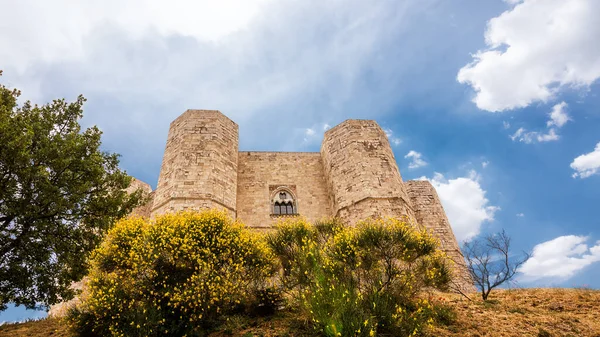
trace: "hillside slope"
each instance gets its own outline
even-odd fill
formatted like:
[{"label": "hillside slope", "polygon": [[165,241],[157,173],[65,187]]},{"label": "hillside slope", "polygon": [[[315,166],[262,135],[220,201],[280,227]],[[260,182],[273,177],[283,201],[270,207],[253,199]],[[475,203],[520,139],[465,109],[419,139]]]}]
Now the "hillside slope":
[{"label": "hillside slope", "polygon": [[449,302],[457,314],[457,322],[447,327],[441,327],[434,329],[430,335],[437,336],[537,336],[541,337],[556,336],[583,336],[600,337],[600,291],[585,289],[529,289],[499,290],[491,293],[488,303],[478,299],[473,301],[463,300],[454,295],[448,296]]},{"label": "hillside slope", "polygon": [[[469,301],[458,295],[444,294],[436,299],[447,304],[456,311],[456,320],[447,326],[439,326],[429,332],[429,336],[535,336],[542,337],[559,336],[564,337],[571,336],[600,337],[600,291],[585,289],[517,289],[515,290],[499,290],[492,293],[489,301],[484,302],[477,298],[478,294],[472,294],[473,301]],[[237,322],[232,322],[226,330],[214,333],[213,336],[307,336],[316,334],[302,327],[302,320],[294,317],[288,312],[274,318],[257,320],[241,319]],[[0,337],[45,336],[65,337],[70,336],[64,329],[64,325],[60,321],[49,319],[45,320],[0,326]]]}]

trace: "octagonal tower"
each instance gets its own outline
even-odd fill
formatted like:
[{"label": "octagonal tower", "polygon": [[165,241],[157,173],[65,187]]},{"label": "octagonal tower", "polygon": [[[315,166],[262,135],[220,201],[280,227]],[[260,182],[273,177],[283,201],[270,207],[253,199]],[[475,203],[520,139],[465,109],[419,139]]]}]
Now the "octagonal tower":
[{"label": "octagonal tower", "polygon": [[414,215],[391,148],[385,133],[375,121],[369,120],[346,120],[325,133],[321,151],[327,184],[332,197],[332,203],[331,207],[334,216],[338,217],[348,224],[353,225],[360,220],[369,217],[379,217],[392,216],[401,218],[405,216],[409,222],[416,223]]},{"label": "octagonal tower", "polygon": [[220,111],[212,110],[188,110],[171,123],[152,210],[152,216],[165,213],[188,209],[215,208],[226,210],[232,218],[236,218],[237,175],[238,155],[238,125],[224,115]]}]

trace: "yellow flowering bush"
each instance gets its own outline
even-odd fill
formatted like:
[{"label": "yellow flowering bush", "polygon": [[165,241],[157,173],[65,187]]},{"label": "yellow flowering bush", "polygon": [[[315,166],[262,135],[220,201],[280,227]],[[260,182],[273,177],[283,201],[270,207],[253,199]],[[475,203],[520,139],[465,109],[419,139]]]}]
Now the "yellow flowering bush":
[{"label": "yellow flowering bush", "polygon": [[141,218],[130,218],[119,222],[110,230],[101,246],[93,253],[88,284],[88,294],[81,305],[69,314],[73,329],[81,335],[92,336],[173,336],[194,335],[203,329],[216,323],[226,314],[243,311],[244,307],[255,305],[253,296],[266,288],[267,280],[275,271],[274,258],[264,241],[255,233],[232,221],[226,214],[216,211],[206,211],[199,213],[187,212],[160,216],[153,220]]},{"label": "yellow flowering bush", "polygon": [[326,221],[312,225],[303,220],[281,222],[276,231],[268,236],[267,242],[281,263],[281,277],[283,286],[296,300],[299,305],[312,320],[314,326],[328,336],[374,336],[379,333],[400,336],[418,335],[435,322],[435,307],[422,296],[424,289],[446,290],[450,281],[450,274],[444,254],[438,248],[438,242],[428,233],[402,221],[390,218],[382,220],[367,220],[354,227],[345,227],[335,220]]}]

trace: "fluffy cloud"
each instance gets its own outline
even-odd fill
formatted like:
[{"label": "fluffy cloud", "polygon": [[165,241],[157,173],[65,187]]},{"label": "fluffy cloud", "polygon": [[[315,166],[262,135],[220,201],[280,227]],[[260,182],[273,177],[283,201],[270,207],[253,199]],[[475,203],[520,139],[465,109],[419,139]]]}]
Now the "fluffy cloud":
[{"label": "fluffy cloud", "polygon": [[555,105],[549,115],[551,119],[547,122],[547,126],[550,127],[555,126],[559,128],[571,120],[566,110],[567,105],[564,101]]},{"label": "fluffy cloud", "polygon": [[519,217],[523,217],[526,215],[523,213],[517,213],[516,216]]},{"label": "fluffy cloud", "polygon": [[561,138],[556,132],[557,129],[562,127],[571,119],[566,111],[567,103],[562,102],[553,106],[552,110],[549,114],[549,119],[546,124],[548,128],[547,133],[535,131],[528,131],[524,128],[520,128],[512,135],[510,137],[513,141],[517,141],[526,143],[541,142],[557,141]]},{"label": "fluffy cloud", "polygon": [[0,45],[13,45],[14,48],[1,48],[0,59],[6,64],[16,65],[18,69],[24,70],[33,61],[41,59],[46,62],[61,61],[68,59],[80,59],[86,56],[85,45],[89,34],[99,27],[119,26],[125,33],[138,38],[151,31],[155,31],[161,35],[179,34],[207,41],[216,41],[245,27],[266,4],[268,0],[223,0],[217,1],[197,0],[175,0],[167,2],[159,0],[133,0],[124,2],[117,0],[107,0],[99,2],[88,1],[56,0],[51,2],[32,0],[24,0],[3,5],[5,10],[0,12],[0,28],[5,32],[9,30],[15,34],[0,34]]},{"label": "fluffy cloud", "polygon": [[589,153],[580,155],[581,156],[576,157],[570,165],[570,167],[576,171],[573,175],[573,178],[586,178],[591,176],[600,172],[600,141],[593,151]]},{"label": "fluffy cloud", "polygon": [[481,164],[482,166],[482,168],[486,168],[489,164],[491,162],[487,161],[483,161]]},{"label": "fluffy cloud", "polygon": [[441,173],[436,173],[432,179],[428,179],[436,189],[448,217],[456,238],[460,242],[468,240],[479,234],[482,224],[487,221],[493,221],[495,213],[500,208],[489,204],[489,200],[485,196],[486,192],[479,183],[480,177],[475,171],[471,171],[468,176],[451,179],[446,179]]},{"label": "fluffy cloud", "polygon": [[485,39],[488,49],[479,51],[473,55],[474,61],[461,69],[456,77],[459,82],[470,84],[477,93],[473,100],[481,110],[496,111],[525,107],[536,101],[544,102],[552,98],[561,87],[569,86],[587,88],[600,77],[600,44],[596,42],[600,37],[600,28],[597,15],[600,11],[600,1],[592,0],[525,0],[507,11],[489,21],[485,34]]},{"label": "fluffy cloud", "polygon": [[[414,2],[316,1],[253,1],[229,0],[222,2],[179,0],[167,3],[156,0],[104,1],[100,3],[57,0],[48,5],[32,0],[4,2],[0,20],[0,44],[11,48],[0,48],[0,63],[4,71],[2,82],[23,91],[22,98],[41,103],[57,97],[72,99],[82,92],[88,99],[82,125],[99,125],[104,132],[103,149],[123,154],[121,165],[131,174],[150,183],[156,182],[162,158],[162,150],[170,122],[188,108],[218,109],[240,125],[240,149],[285,151],[316,150],[324,122],[334,125],[348,118],[379,119],[390,112],[400,99],[397,92],[409,97],[411,92],[428,93],[432,85],[404,81],[414,73],[434,72],[428,63],[415,56],[441,49],[457,53],[452,45],[439,46],[435,38],[425,39],[414,35],[414,26],[426,29],[432,34],[446,34],[447,29],[425,23],[422,19],[446,14],[448,6],[436,0]],[[439,69],[429,76],[423,76],[423,81],[439,81]],[[316,136],[307,137],[305,128],[314,129]],[[456,32],[451,37],[463,39],[464,33]],[[398,144],[401,139],[391,139],[391,144]],[[450,66],[445,66],[446,73],[452,72]],[[409,55],[402,50],[414,50]]]},{"label": "fluffy cloud", "polygon": [[577,272],[595,262],[600,261],[600,241],[596,242],[594,246],[590,247],[586,244],[589,238],[582,236],[569,235],[558,237],[552,240],[541,243],[535,246],[531,257],[519,270],[527,280],[531,280],[554,277],[565,278],[571,277]]},{"label": "fluffy cloud", "polygon": [[523,142],[529,144],[535,142],[535,141],[540,142],[544,142],[555,141],[559,139],[559,137],[556,133],[555,129],[549,129],[548,133],[542,133],[535,131],[528,131],[523,128],[519,128],[514,134],[509,137],[514,141]]},{"label": "fluffy cloud", "polygon": [[410,159],[409,168],[410,169],[414,169],[422,167],[428,165],[426,161],[422,159],[422,154],[413,150],[411,150],[403,158]]}]

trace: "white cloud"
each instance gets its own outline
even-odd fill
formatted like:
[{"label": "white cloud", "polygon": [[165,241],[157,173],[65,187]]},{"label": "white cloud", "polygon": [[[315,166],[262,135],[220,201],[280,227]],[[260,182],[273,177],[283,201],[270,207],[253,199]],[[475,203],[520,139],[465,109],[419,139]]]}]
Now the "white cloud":
[{"label": "white cloud", "polygon": [[506,121],[503,121],[503,128],[505,129],[509,129],[510,127],[510,123]]},{"label": "white cloud", "polygon": [[561,138],[556,133],[555,129],[553,128],[548,131],[548,133],[542,133],[535,131],[528,131],[523,128],[519,128],[514,134],[509,137],[514,141],[523,142],[529,144],[535,142],[535,141],[540,142],[544,142],[555,141]]},{"label": "white cloud", "polygon": [[567,106],[567,105],[564,101],[560,103],[555,105],[552,110],[550,114],[550,119],[547,123],[547,127],[555,126],[559,128],[561,127],[569,121],[571,120],[568,114],[565,110]]},{"label": "white cloud", "polygon": [[524,213],[517,213],[516,216],[519,217],[524,217],[525,216]]},{"label": "white cloud", "polygon": [[393,136],[393,131],[390,129],[384,129],[384,131],[390,143],[396,146],[400,145],[402,142],[402,140],[400,138]]},{"label": "white cloud", "polygon": [[570,165],[570,167],[576,171],[572,176],[575,178],[587,178],[595,174],[600,173],[600,141],[593,151],[589,153],[580,155],[581,156],[576,157]]},{"label": "white cloud", "polygon": [[312,136],[316,134],[315,130],[311,128],[307,128],[305,131],[305,135],[308,137]]},{"label": "white cloud", "polygon": [[548,128],[547,133],[544,133],[536,131],[528,131],[524,128],[520,128],[512,135],[509,137],[514,141],[518,141],[526,143],[541,142],[557,141],[561,138],[555,131],[571,120],[566,111],[567,103],[562,102],[553,106],[552,110],[549,114],[549,119],[546,124]]},{"label": "white cloud", "polygon": [[467,241],[479,234],[482,224],[487,221],[493,221],[495,213],[500,208],[489,204],[489,200],[485,196],[486,192],[481,186],[479,182],[480,177],[475,171],[471,171],[468,176],[454,179],[446,179],[441,173],[435,173],[433,179],[428,179],[436,189],[448,217],[454,233],[459,242]]},{"label": "white cloud", "polygon": [[[0,64],[5,72],[1,82],[23,90],[22,98],[41,103],[60,96],[71,100],[82,92],[88,99],[82,124],[102,126],[105,149],[123,154],[122,164],[131,174],[157,177],[160,166],[163,144],[170,122],[188,108],[218,109],[239,124],[241,149],[286,151],[316,149],[318,141],[303,142],[306,126],[320,134],[324,122],[334,125],[348,118],[380,119],[399,98],[391,92],[406,88],[420,88],[399,79],[415,71],[414,55],[408,53],[404,62],[390,62],[398,57],[397,49],[430,50],[435,41],[424,45],[412,32],[411,26],[422,24],[421,17],[430,15],[432,0],[416,2],[382,2],[375,4],[358,0],[325,2],[321,1],[249,1],[238,7],[233,0],[213,5],[220,8],[229,4],[237,10],[219,12],[211,9],[212,2],[179,0],[165,5],[157,0],[119,2],[112,0],[101,2],[53,1],[52,6],[25,0],[4,3],[0,15],[0,45],[12,47],[0,49]],[[222,20],[223,28],[211,34],[213,20]],[[367,73],[379,86],[373,86],[361,78]],[[173,16],[173,5],[182,14]],[[390,49],[391,42],[403,42]],[[401,144],[398,137],[389,143]],[[211,16],[211,20],[203,20],[205,14]],[[428,69],[423,61],[420,69]],[[239,11],[243,17],[235,19]]]},{"label": "white cloud", "polygon": [[569,278],[579,271],[593,263],[600,261],[600,240],[594,246],[590,247],[586,244],[589,238],[582,236],[569,235],[558,237],[552,240],[541,243],[535,246],[531,257],[519,270],[523,275],[527,279],[533,280],[543,278],[557,277],[562,278]]},{"label": "white cloud", "polygon": [[13,45],[14,48],[0,48],[0,59],[5,64],[15,65],[22,70],[34,60],[42,60],[48,62],[69,59],[79,59],[85,56],[86,36],[99,27],[117,25],[127,33],[135,37],[139,37],[153,30],[164,36],[172,34],[179,34],[207,41],[216,41],[234,32],[244,28],[265,5],[268,0],[221,0],[217,1],[199,0],[173,0],[168,2],[159,0],[133,0],[124,2],[117,0],[92,1],[58,0],[51,1],[22,0],[3,4],[4,10],[0,12],[0,31],[12,33],[0,35],[0,45]]},{"label": "white cloud", "polygon": [[414,169],[422,167],[428,165],[426,161],[422,159],[422,154],[413,150],[411,150],[403,157],[411,160],[409,164],[409,169]]},{"label": "white cloud", "polygon": [[600,13],[600,1],[594,0],[526,0],[489,21],[485,33],[485,39],[488,49],[479,51],[473,55],[474,61],[460,69],[457,79],[460,83],[470,84],[477,93],[473,100],[481,110],[496,111],[525,107],[533,102],[540,101],[545,102],[554,97],[560,88],[569,86],[587,89],[600,75],[600,32],[597,13]]},{"label": "white cloud", "polygon": [[491,162],[487,161],[485,161],[481,163],[482,167],[482,168],[486,168],[489,164]]}]

